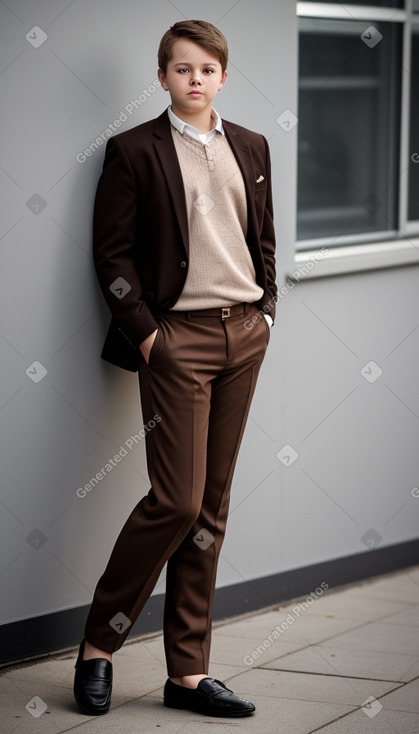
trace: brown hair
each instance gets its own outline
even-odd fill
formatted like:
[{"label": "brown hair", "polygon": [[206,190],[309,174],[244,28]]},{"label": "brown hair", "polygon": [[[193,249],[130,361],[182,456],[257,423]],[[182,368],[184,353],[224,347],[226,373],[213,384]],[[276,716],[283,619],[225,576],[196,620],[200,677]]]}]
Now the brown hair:
[{"label": "brown hair", "polygon": [[167,66],[172,57],[172,48],[176,40],[180,38],[185,38],[204,48],[219,61],[224,72],[227,66],[228,56],[228,49],[226,39],[219,29],[210,23],[202,20],[188,20],[175,23],[163,36],[160,42],[158,53],[158,61],[159,67],[165,75],[167,70]]}]

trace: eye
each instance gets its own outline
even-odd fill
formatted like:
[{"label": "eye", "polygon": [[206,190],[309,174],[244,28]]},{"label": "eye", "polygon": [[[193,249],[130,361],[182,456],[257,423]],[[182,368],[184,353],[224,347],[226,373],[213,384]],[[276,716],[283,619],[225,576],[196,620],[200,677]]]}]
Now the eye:
[{"label": "eye", "polygon": [[190,70],[186,68],[180,68],[182,69],[178,69],[178,73],[183,74],[184,72],[188,72]]},{"label": "eye", "polygon": [[210,74],[214,73],[214,70],[212,69],[205,69],[204,72]]}]

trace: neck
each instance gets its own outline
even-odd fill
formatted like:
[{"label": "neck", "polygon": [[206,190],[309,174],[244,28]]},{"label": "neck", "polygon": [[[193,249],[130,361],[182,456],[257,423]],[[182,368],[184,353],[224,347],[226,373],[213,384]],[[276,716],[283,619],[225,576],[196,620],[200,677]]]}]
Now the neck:
[{"label": "neck", "polygon": [[198,132],[201,134],[207,133],[214,128],[214,123],[211,116],[212,110],[211,106],[197,113],[191,113],[182,109],[172,105],[172,111],[183,121],[197,128]]}]

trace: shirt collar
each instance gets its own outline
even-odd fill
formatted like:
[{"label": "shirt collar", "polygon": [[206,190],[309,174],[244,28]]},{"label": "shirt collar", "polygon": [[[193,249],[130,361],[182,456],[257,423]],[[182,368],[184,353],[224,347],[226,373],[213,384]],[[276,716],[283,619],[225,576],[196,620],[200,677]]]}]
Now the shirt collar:
[{"label": "shirt collar", "polygon": [[192,138],[205,144],[209,142],[216,134],[218,132],[224,135],[224,132],[222,124],[222,120],[214,108],[212,108],[211,116],[215,122],[215,125],[213,129],[207,133],[201,134],[198,132],[197,128],[181,120],[172,110],[170,105],[167,110],[170,122],[182,135],[186,133]]}]

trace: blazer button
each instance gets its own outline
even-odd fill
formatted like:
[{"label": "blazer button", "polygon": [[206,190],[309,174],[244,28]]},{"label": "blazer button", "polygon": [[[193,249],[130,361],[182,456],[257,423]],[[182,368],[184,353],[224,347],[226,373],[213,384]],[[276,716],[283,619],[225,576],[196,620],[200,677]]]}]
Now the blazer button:
[{"label": "blazer button", "polygon": [[186,268],[187,266],[187,262],[183,260],[180,263],[180,267],[182,268]]}]

